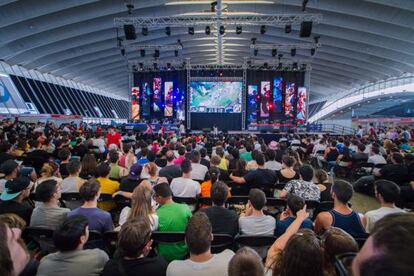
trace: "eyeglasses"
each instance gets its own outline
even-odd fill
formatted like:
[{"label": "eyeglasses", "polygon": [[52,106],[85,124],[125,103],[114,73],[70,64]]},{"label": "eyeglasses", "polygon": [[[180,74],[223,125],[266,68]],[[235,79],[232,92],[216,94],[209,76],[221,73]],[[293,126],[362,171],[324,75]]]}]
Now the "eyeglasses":
[{"label": "eyeglasses", "polygon": [[345,253],[335,256],[335,268],[338,276],[347,276],[352,274],[350,273],[349,273],[351,269],[353,259],[356,257],[357,253],[353,252],[349,252],[351,253]]}]

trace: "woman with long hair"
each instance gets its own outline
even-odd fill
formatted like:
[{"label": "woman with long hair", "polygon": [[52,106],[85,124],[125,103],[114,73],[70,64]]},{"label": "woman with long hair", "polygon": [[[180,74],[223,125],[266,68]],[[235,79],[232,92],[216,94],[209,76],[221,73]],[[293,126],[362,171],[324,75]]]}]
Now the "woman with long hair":
[{"label": "woman with long hair", "polygon": [[167,178],[158,176],[158,168],[155,163],[150,162],[150,163],[145,164],[143,169],[148,173],[149,177],[148,179],[142,181],[140,185],[144,185],[150,188],[151,188],[156,185],[164,182],[168,183],[168,182]]},{"label": "woman with long hair", "polygon": [[83,179],[85,179],[87,180],[93,177],[98,177],[97,172],[97,165],[98,167],[97,161],[94,155],[92,154],[85,154],[82,160],[82,168],[79,176]]},{"label": "woman with long hair", "polygon": [[119,221],[119,225],[122,226],[126,221],[131,220],[137,217],[141,217],[145,218],[150,226],[152,231],[157,230],[158,228],[158,217],[154,209],[152,202],[152,197],[153,191],[144,185],[140,185],[135,188],[132,194],[131,201],[131,207],[125,207],[121,212]]},{"label": "woman with long hair", "polygon": [[299,175],[298,174],[294,169],[295,163],[296,165],[296,160],[292,156],[286,155],[284,155],[282,159],[282,170],[276,172],[280,183],[286,183],[290,181],[290,180],[299,179]]},{"label": "woman with long hair", "polygon": [[55,162],[49,161],[45,163],[44,163],[41,169],[41,177],[37,179],[36,185],[38,185],[43,182],[47,180],[54,180],[61,184],[62,180],[59,170],[59,167]]}]

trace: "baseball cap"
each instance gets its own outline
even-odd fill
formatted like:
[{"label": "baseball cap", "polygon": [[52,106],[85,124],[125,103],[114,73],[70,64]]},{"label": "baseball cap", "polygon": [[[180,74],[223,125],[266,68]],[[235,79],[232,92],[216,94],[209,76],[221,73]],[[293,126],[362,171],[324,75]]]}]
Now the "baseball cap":
[{"label": "baseball cap", "polygon": [[32,167],[23,167],[22,169],[21,167],[20,174],[20,175],[25,177],[29,177],[29,175],[33,172],[34,168]]},{"label": "baseball cap", "polygon": [[5,161],[1,164],[0,170],[6,175],[8,175],[10,174],[18,167],[18,163],[14,160],[10,159]]},{"label": "baseball cap", "polygon": [[142,166],[140,164],[136,163],[137,164],[132,165],[130,169],[129,176],[128,174],[128,179],[133,180],[138,180],[140,177],[142,170]]},{"label": "baseball cap", "polygon": [[8,181],[5,184],[5,189],[1,195],[0,198],[3,201],[7,201],[12,200],[20,195],[22,191],[26,189],[30,185],[30,181],[29,178],[25,177],[19,177]]}]

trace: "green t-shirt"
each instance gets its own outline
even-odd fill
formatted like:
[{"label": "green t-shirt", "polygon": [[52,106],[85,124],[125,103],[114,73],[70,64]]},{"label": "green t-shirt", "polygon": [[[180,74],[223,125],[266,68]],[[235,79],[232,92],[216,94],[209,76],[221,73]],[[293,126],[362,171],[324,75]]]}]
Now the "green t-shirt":
[{"label": "green t-shirt", "polygon": [[246,153],[242,153],[240,154],[240,158],[241,158],[247,161],[248,163],[248,161],[252,161],[253,159],[252,160],[252,156],[251,152],[244,152]]},{"label": "green t-shirt", "polygon": [[[184,232],[187,226],[189,220],[192,214],[187,204],[180,204],[173,202],[175,203],[167,204],[162,206],[157,209],[157,214],[159,218],[159,226],[158,231],[165,232]],[[184,242],[180,243],[172,244],[158,244],[158,255],[164,257],[168,261],[185,259],[184,258],[187,254],[188,249]]]}]

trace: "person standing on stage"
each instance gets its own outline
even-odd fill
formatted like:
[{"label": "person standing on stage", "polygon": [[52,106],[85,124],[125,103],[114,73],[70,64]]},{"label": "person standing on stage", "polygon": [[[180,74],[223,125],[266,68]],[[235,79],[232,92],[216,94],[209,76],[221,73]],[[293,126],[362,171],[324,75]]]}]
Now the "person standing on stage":
[{"label": "person standing on stage", "polygon": [[[108,151],[109,150],[111,149],[111,145],[114,145],[115,145],[117,149],[118,149],[122,152],[123,151],[122,138],[120,133],[116,131],[115,127],[111,126],[105,140],[107,147]],[[112,146],[113,147],[115,146]]]},{"label": "person standing on stage", "polygon": [[213,128],[213,132],[214,136],[218,136],[218,129],[216,125],[214,125]]},{"label": "person standing on stage", "polygon": [[181,121],[181,123],[179,127],[179,131],[181,136],[184,136],[186,134],[186,130],[184,125]]}]

